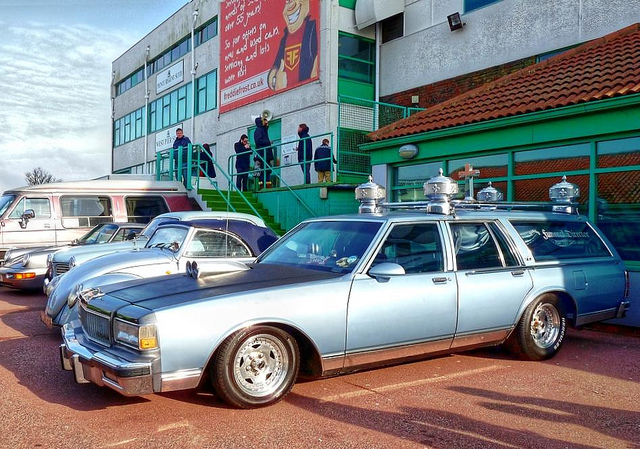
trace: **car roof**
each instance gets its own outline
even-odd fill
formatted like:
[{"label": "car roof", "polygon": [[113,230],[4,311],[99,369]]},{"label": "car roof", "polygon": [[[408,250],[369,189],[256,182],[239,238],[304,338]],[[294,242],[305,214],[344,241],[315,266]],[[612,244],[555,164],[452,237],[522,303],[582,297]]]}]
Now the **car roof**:
[{"label": "car roof", "polygon": [[187,221],[201,219],[224,219],[228,218],[231,219],[248,221],[258,226],[266,227],[266,224],[263,219],[254,215],[243,213],[223,211],[177,211],[175,212],[169,212],[158,215],[156,218],[174,218],[181,221]]}]

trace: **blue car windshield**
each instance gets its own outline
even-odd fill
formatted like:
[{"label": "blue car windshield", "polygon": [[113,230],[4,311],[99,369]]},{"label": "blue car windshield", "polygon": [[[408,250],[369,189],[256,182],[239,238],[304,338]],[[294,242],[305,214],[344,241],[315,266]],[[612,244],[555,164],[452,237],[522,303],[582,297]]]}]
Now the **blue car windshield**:
[{"label": "blue car windshield", "polygon": [[145,246],[148,248],[160,248],[167,249],[173,252],[178,252],[183,245],[189,231],[189,229],[185,227],[180,227],[167,226],[163,227],[159,227]]},{"label": "blue car windshield", "polygon": [[328,221],[305,223],[278,241],[265,253],[259,258],[258,263],[270,263],[297,266],[340,273],[350,273],[362,258],[381,226],[381,222],[372,222],[352,220]]}]

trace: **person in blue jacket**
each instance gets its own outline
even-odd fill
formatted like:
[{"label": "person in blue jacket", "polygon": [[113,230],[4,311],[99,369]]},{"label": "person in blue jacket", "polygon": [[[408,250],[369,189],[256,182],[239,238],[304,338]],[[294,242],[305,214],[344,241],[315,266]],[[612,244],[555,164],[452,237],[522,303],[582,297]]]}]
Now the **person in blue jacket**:
[{"label": "person in blue jacket", "polygon": [[[185,136],[181,128],[177,128],[176,133],[176,138],[173,144],[173,149],[176,150],[181,147],[182,149],[182,165],[181,167],[182,181],[186,188],[188,175],[187,171],[188,153],[188,145],[192,143],[189,138]],[[176,152],[174,153],[176,168],[177,168],[178,153]]]},{"label": "person in blue jacket", "polygon": [[312,141],[309,134],[309,127],[305,123],[301,123],[298,128],[298,135],[301,140],[298,143],[297,153],[299,162],[304,175],[304,183],[310,184],[310,168],[313,157]]},{"label": "person in blue jacket", "polygon": [[336,163],[335,157],[333,155],[331,147],[329,145],[329,139],[322,139],[322,145],[316,148],[314,156],[314,168],[318,175],[318,183],[327,182],[331,182],[331,173],[332,163]]},{"label": "person in blue jacket", "polygon": [[[267,119],[262,117],[257,117],[255,120],[256,128],[254,132],[254,140],[256,152],[257,155],[254,158],[256,169],[262,169],[260,176],[260,182],[262,186],[266,187],[271,175],[270,167],[273,167],[274,157],[270,139],[269,140],[268,129],[269,123]],[[264,166],[265,160],[267,165]]]}]

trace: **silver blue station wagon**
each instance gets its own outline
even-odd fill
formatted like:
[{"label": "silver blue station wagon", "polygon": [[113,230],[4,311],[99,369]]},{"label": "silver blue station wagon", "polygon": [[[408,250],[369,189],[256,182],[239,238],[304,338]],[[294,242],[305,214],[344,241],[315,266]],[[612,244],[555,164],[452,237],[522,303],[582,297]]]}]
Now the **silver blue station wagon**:
[{"label": "silver blue station wagon", "polygon": [[504,344],[522,359],[545,360],[559,352],[567,327],[624,316],[628,306],[628,276],[615,249],[585,217],[578,214],[573,200],[578,187],[564,180],[549,189],[556,202],[547,206],[496,202],[496,192],[480,191],[481,200],[451,201],[458,184],[441,174],[425,183],[426,202],[387,203],[384,189],[371,181],[355,190],[361,203],[360,214],[309,219],[296,226],[244,269],[224,274],[206,275],[206,268],[190,262],[187,274],[123,282],[80,292],[79,319],[63,326],[62,368],[74,371],[76,382],[107,386],[127,396],[196,388],[209,381],[218,397],[234,407],[253,408],[273,404],[287,395],[299,374],[320,377],[478,347]]}]

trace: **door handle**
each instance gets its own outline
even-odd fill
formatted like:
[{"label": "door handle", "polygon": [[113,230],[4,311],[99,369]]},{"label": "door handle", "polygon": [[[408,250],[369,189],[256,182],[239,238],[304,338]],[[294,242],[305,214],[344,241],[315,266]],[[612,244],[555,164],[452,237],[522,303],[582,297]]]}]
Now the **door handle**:
[{"label": "door handle", "polygon": [[44,228],[46,229],[50,229],[51,227],[51,225],[49,224],[44,224]]},{"label": "door handle", "polygon": [[443,284],[447,283],[449,279],[446,277],[433,277],[432,280],[434,284]]},{"label": "door handle", "polygon": [[520,277],[524,275],[524,270],[516,270],[511,272],[512,276],[516,277]]}]

